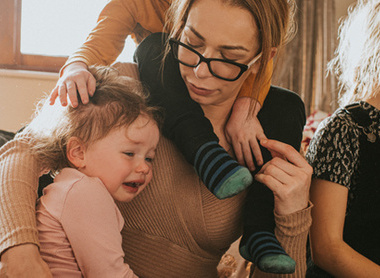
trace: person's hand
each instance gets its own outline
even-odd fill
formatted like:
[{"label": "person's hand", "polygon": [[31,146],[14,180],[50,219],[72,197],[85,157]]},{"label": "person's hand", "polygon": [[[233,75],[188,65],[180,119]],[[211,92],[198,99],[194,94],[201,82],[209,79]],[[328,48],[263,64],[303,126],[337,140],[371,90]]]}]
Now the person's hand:
[{"label": "person's hand", "polygon": [[73,107],[77,107],[78,103],[78,98],[77,94],[79,93],[81,100],[83,104],[87,104],[89,101],[89,96],[92,96],[94,94],[96,86],[96,81],[92,74],[89,72],[86,64],[82,62],[75,62],[70,64],[64,69],[63,74],[59,79],[55,87],[52,91],[50,95],[50,104],[53,105],[58,96],[63,107],[67,105],[67,95],[69,98],[70,102]]},{"label": "person's hand", "polygon": [[256,101],[247,97],[237,98],[233,107],[231,115],[226,125],[225,132],[227,141],[232,145],[238,162],[242,165],[246,165],[250,171],[255,171],[255,166],[252,154],[254,155],[257,165],[260,166],[263,164],[263,160],[259,145],[260,140],[267,139],[259,121],[256,116],[261,107],[261,105],[257,102],[256,104],[252,103],[255,107],[254,111],[250,111],[251,101]]},{"label": "person's hand", "polygon": [[33,244],[25,244],[21,245],[18,245],[8,249],[2,254],[1,259],[0,274],[0,278],[10,278],[14,277],[21,278],[51,278],[52,276],[48,266],[41,257],[37,246]]},{"label": "person's hand", "polygon": [[302,210],[308,206],[309,196],[309,190],[311,181],[311,177],[313,172],[312,168],[302,156],[302,155],[291,146],[275,140],[263,140],[260,144],[271,152],[273,158],[263,166],[259,172],[255,176],[256,180],[264,184],[273,191],[275,200],[275,210],[278,215],[287,215]]}]

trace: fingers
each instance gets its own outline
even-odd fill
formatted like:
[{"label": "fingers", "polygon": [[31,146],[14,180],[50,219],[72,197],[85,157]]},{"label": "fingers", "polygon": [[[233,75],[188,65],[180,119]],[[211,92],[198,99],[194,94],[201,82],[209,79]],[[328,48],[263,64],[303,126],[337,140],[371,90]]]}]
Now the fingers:
[{"label": "fingers", "polygon": [[73,107],[77,107],[78,105],[77,90],[78,84],[77,86],[78,82],[79,81],[75,82],[71,80],[67,80],[64,84],[66,85],[66,90],[67,88],[65,99],[68,96],[69,99],[71,104]]},{"label": "fingers", "polygon": [[[73,107],[78,107],[78,93],[80,97],[83,104],[87,104],[89,101],[89,95],[93,96],[96,86],[96,82],[95,78],[91,75],[88,81],[81,79],[76,80],[76,82],[69,80],[56,85],[56,86],[51,93],[50,98],[50,104],[53,105],[58,96],[63,107],[67,105],[67,97],[69,98],[70,102]],[[88,90],[89,87],[89,92]]]},{"label": "fingers", "polygon": [[58,81],[56,87],[52,90],[50,98],[50,103],[53,104],[58,96],[62,105],[66,106],[69,97],[70,102],[73,107],[77,107],[79,103],[78,94],[83,104],[87,104],[89,101],[89,96],[92,96],[94,94],[96,87],[96,81],[92,74],[89,71],[84,63],[80,62],[74,62],[66,67],[63,75]]},{"label": "fingers", "polygon": [[[78,105],[78,93],[79,95],[81,100],[83,104],[87,104],[89,101],[89,96],[87,88],[87,80],[81,78],[75,81],[77,82],[73,84],[76,85],[76,90],[69,90],[68,94],[73,107],[75,107]],[[72,82],[68,81],[71,83],[74,83]]]},{"label": "fingers", "polygon": [[277,158],[274,158],[269,162],[264,165],[260,170],[258,174],[266,175],[271,176],[279,182],[279,183],[284,184],[289,184],[293,181],[291,179],[296,176],[297,176],[298,172],[298,167],[280,158],[275,157]]},{"label": "fingers", "polygon": [[96,80],[93,75],[90,74],[90,75],[87,81],[87,87],[89,95],[92,96],[94,95],[96,88]]},{"label": "fingers", "polygon": [[251,140],[250,143],[250,149],[251,149],[256,161],[257,165],[260,166],[263,164],[263,160],[262,155],[258,141],[254,140]]},{"label": "fingers", "polygon": [[63,84],[59,85],[58,94],[60,101],[62,105],[62,106],[66,106],[67,104],[67,91],[65,83],[61,83]]},{"label": "fingers", "polygon": [[49,98],[50,104],[50,105],[54,105],[55,101],[58,96],[58,93],[59,85],[57,84],[52,91]]},{"label": "fingers", "polygon": [[304,167],[309,165],[299,152],[289,145],[275,140],[264,140],[260,142],[262,146],[268,149],[274,157],[280,157],[290,162],[299,167]]},{"label": "fingers", "polygon": [[[251,146],[250,142],[245,142],[241,144],[244,157],[244,162],[245,160],[246,165],[249,169],[250,171],[254,171],[255,169],[254,161],[253,160],[252,151],[254,151],[254,149],[253,148],[251,152]],[[258,147],[257,141],[253,140],[256,144]]]},{"label": "fingers", "polygon": [[244,162],[244,158],[243,153],[240,142],[237,140],[232,140],[232,144],[236,158],[236,159],[240,165],[245,165]]},{"label": "fingers", "polygon": [[309,196],[309,191],[312,171],[309,172],[307,167],[301,168],[283,159],[276,157],[264,165],[258,174],[254,175],[256,180],[266,185],[270,189],[272,190],[275,198],[275,210],[277,214],[284,215],[294,213],[307,207]]}]

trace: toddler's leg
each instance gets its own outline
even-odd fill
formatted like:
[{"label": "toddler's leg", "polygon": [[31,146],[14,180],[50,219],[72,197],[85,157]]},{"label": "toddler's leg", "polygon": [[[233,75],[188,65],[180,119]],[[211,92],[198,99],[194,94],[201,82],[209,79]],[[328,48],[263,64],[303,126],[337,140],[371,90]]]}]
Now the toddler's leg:
[{"label": "toddler's leg", "polygon": [[239,165],[218,143],[218,137],[214,134],[212,126],[208,119],[204,117],[203,111],[199,105],[190,98],[185,85],[180,75],[178,62],[176,62],[170,53],[163,68],[161,63],[164,51],[164,38],[161,33],[157,33],[150,36],[143,41],[136,50],[135,59],[138,65],[141,81],[147,86],[150,93],[150,103],[164,108],[165,116],[164,125],[162,130],[164,135],[173,141],[189,163],[193,165],[198,174],[208,189],[220,199],[227,198],[237,194],[242,191],[252,183],[252,176],[248,169]]},{"label": "toddler's leg", "polygon": [[283,274],[294,273],[296,264],[295,261],[289,256],[287,254],[278,241],[274,233],[275,225],[273,211],[274,206],[273,197],[273,193],[264,185],[257,182],[250,187],[247,196],[247,202],[244,209],[244,233],[239,245],[240,254],[247,260],[252,262],[262,271],[272,273]]},{"label": "toddler's leg", "polygon": [[[274,235],[275,224],[273,211],[274,207],[273,193],[263,184],[256,183],[249,189],[244,214],[244,233],[240,245],[240,252],[243,257],[250,261],[254,262],[262,271],[276,273],[292,273],[295,269],[295,261],[287,255]],[[303,104],[299,97],[293,93],[272,87],[268,94],[263,106],[258,115],[261,124],[267,137],[281,141],[292,145],[295,149],[299,149],[302,137],[302,133],[306,118]],[[264,163],[271,159],[270,153],[265,149],[262,148]]]}]

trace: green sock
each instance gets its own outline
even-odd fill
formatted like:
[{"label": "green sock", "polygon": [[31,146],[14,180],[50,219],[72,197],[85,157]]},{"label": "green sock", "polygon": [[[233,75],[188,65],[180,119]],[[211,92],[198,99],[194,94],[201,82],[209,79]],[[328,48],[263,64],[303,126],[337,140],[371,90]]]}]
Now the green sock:
[{"label": "green sock", "polygon": [[287,274],[294,273],[296,264],[294,260],[287,254],[278,241],[273,233],[269,232],[258,232],[251,235],[247,240],[243,239],[240,244],[239,250],[242,257],[249,261],[253,262],[261,271],[270,273],[281,274]]},{"label": "green sock", "polygon": [[247,168],[240,165],[215,141],[209,142],[201,146],[197,151],[194,162],[194,166],[199,176],[208,189],[217,197],[220,199],[231,197],[239,193],[251,185],[253,178],[250,172]]}]

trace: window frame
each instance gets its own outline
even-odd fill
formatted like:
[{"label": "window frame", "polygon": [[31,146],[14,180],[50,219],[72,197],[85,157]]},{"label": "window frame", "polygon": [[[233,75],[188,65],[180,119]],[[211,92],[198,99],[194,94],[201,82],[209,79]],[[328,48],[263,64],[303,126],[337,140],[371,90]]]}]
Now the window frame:
[{"label": "window frame", "polygon": [[54,56],[24,54],[20,52],[21,35],[21,14],[22,0],[0,0],[0,44],[1,48],[0,55],[0,68],[8,69],[28,70],[50,72],[59,72],[60,68],[64,65],[68,57],[66,56]]}]

